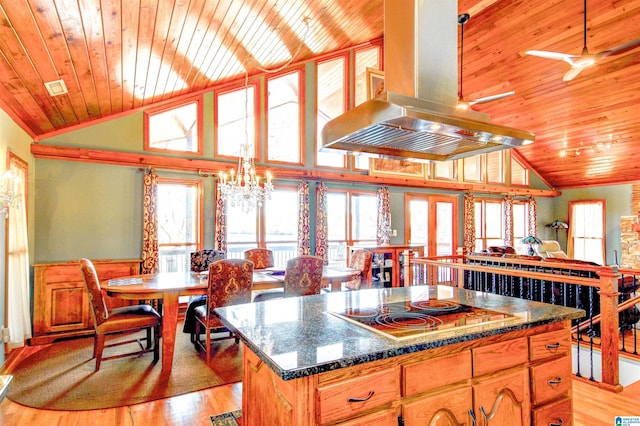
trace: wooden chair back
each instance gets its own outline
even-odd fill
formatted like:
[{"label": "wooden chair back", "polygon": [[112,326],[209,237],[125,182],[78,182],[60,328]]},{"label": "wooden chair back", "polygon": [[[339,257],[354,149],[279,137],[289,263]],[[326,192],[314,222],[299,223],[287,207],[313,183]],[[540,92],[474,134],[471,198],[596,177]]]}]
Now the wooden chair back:
[{"label": "wooden chair back", "polygon": [[208,271],[210,264],[218,260],[225,259],[227,254],[223,251],[211,249],[204,249],[190,253],[190,270],[193,272],[201,272]]},{"label": "wooden chair back", "polygon": [[321,289],[324,260],[317,256],[303,255],[290,259],[287,263],[284,279],[284,297],[297,296],[303,296],[315,294],[319,294]]},{"label": "wooden chair back", "polygon": [[263,269],[273,267],[274,263],[273,253],[270,249],[255,248],[244,251],[244,259],[251,260],[254,264],[254,269]]}]

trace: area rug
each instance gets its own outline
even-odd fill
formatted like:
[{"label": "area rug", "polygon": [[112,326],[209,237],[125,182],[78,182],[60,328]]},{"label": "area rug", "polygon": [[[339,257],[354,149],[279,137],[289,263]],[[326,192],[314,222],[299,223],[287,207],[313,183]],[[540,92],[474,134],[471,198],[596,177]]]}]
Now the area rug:
[{"label": "area rug", "polygon": [[[189,340],[189,335],[178,330],[172,372],[162,373],[160,362],[153,364],[153,353],[130,357],[103,360],[99,372],[94,372],[96,359],[92,359],[93,337],[57,342],[25,359],[13,370],[13,383],[8,395],[9,400],[34,408],[58,410],[85,410],[116,407],[135,404],[178,395],[242,380],[241,347],[231,339],[219,340],[212,345],[212,359],[208,367],[204,353],[197,352]],[[105,349],[105,357],[136,350],[136,343]]]},{"label": "area rug", "polygon": [[241,419],[242,411],[237,409],[236,411],[228,412],[218,415],[210,416],[211,426],[240,426],[239,420]]}]

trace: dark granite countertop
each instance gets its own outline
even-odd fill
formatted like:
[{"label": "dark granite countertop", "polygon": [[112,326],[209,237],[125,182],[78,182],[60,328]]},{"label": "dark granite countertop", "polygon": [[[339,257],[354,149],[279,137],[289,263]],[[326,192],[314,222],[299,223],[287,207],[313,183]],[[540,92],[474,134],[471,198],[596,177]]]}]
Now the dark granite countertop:
[{"label": "dark granite countertop", "polygon": [[[570,308],[445,286],[413,286],[404,288],[373,289],[349,292],[337,292],[312,296],[279,299],[262,302],[230,306],[216,309],[216,313],[230,330],[234,331],[247,347],[251,350],[283,379],[288,380],[377,360],[434,348],[512,331],[584,316],[584,311]],[[477,308],[487,309],[510,315],[508,320],[497,320],[456,328],[427,331],[415,337],[393,338],[334,314],[351,309],[357,312],[364,312],[380,305],[411,303],[426,300],[449,301]]]}]

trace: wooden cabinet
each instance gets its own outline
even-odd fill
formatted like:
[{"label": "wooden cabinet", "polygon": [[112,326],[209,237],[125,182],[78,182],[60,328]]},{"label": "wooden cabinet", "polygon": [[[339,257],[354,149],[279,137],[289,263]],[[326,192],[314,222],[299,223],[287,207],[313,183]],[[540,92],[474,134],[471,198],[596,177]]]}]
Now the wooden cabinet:
[{"label": "wooden cabinet", "polygon": [[[68,261],[70,262],[34,264],[34,303],[33,336],[30,344],[43,344],[50,343],[59,338],[94,334],[88,299],[85,289],[78,261]],[[140,260],[93,260],[100,281],[104,282],[112,278],[140,274]],[[130,302],[106,297],[108,308],[119,306]]]},{"label": "wooden cabinet", "polygon": [[529,337],[530,357],[532,362],[530,367],[531,375],[531,386],[534,424],[560,424],[564,426],[572,424],[571,383],[572,379],[571,348],[570,335],[561,331],[555,331]]},{"label": "wooden cabinet", "polygon": [[[287,381],[282,380],[248,348],[244,347],[243,416],[249,424],[341,425],[346,426],[402,424],[408,426],[510,425],[553,424],[571,425],[570,367],[570,355],[561,343],[569,340],[569,321],[486,338],[442,348],[414,353],[321,373]],[[554,383],[559,376],[567,386]],[[553,355],[546,354],[544,350],[551,350]]]},{"label": "wooden cabinet", "polygon": [[373,252],[372,265],[369,280],[374,288],[387,287],[402,287],[412,285],[414,276],[412,270],[409,266],[409,259],[413,257],[422,257],[424,252],[424,246],[396,245],[389,245],[385,246],[372,246],[368,247],[356,246],[349,246],[349,259],[353,251],[360,249],[365,249]]}]

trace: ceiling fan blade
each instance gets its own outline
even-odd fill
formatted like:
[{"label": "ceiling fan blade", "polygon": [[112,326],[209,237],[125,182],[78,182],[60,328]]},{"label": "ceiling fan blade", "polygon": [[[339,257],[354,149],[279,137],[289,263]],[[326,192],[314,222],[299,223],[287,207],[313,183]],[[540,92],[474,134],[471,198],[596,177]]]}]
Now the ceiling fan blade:
[{"label": "ceiling fan blade", "polygon": [[571,80],[577,76],[584,68],[585,67],[571,67],[564,75],[562,80],[566,82]]},{"label": "ceiling fan blade", "polygon": [[608,50],[600,52],[595,55],[598,59],[621,54],[631,50],[639,46],[640,46],[640,39],[636,39],[626,43],[618,46]]},{"label": "ceiling fan blade", "polygon": [[511,92],[507,92],[499,94],[481,98],[476,99],[468,102],[470,106],[477,104],[479,104],[501,99],[512,95],[516,93],[513,91],[509,91]]},{"label": "ceiling fan blade", "polygon": [[530,50],[525,52],[525,54],[536,56],[548,59],[558,60],[562,60],[571,64],[576,59],[580,57],[576,55],[562,53],[545,51],[535,50]]}]

